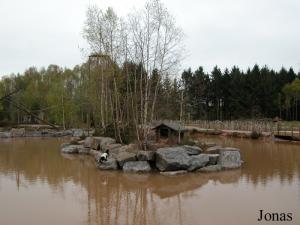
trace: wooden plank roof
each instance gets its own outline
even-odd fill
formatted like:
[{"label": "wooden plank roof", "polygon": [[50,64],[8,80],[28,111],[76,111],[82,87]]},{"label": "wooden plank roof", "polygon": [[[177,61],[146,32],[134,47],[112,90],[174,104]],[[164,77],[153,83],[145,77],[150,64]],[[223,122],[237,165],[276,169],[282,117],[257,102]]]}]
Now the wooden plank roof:
[{"label": "wooden plank roof", "polygon": [[171,129],[172,130],[179,132],[180,130],[180,132],[184,132],[188,130],[184,127],[186,126],[182,126],[181,124],[174,122],[167,122],[163,121],[165,122],[161,122],[154,126],[153,129],[157,129],[162,126],[165,126]]}]

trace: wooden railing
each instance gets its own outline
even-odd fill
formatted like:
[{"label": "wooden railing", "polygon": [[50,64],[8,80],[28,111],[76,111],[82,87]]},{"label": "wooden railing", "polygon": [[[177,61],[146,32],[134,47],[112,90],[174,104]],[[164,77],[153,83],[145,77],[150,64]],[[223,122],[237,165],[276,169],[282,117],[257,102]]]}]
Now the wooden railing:
[{"label": "wooden railing", "polygon": [[[300,136],[300,126],[289,125],[291,126],[284,126],[285,122],[273,122],[270,120],[241,120],[221,121],[217,121],[197,120],[192,121],[186,121],[182,122],[185,126],[189,126],[194,127],[206,129],[222,130],[226,130],[249,131],[255,131],[260,133],[264,132],[268,132],[279,135]],[[163,120],[167,122],[180,123],[180,121],[172,120]],[[156,121],[156,123],[163,122],[161,121]]]},{"label": "wooden railing", "polygon": [[237,120],[233,121],[210,121],[199,120],[195,121],[190,121],[185,123],[186,125],[191,126],[199,127],[207,129],[228,130],[237,130],[248,131],[267,132],[273,132],[277,130],[276,128],[276,124],[271,121],[241,121]]}]

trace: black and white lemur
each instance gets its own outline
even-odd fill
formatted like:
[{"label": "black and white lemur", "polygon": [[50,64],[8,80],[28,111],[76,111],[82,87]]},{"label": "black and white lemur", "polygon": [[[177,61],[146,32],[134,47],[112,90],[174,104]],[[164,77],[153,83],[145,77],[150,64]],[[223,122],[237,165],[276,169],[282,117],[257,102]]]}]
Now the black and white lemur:
[{"label": "black and white lemur", "polygon": [[98,159],[98,163],[100,163],[106,161],[107,161],[107,160],[109,156],[109,152],[107,149],[104,154],[103,152]]}]

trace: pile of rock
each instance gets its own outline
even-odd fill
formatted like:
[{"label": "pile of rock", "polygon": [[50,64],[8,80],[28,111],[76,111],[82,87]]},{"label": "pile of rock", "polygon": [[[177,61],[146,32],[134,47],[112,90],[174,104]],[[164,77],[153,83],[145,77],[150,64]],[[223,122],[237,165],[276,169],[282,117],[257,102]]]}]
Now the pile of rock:
[{"label": "pile of rock", "polygon": [[[0,138],[10,138],[29,137],[63,137],[67,136],[78,137],[88,136],[88,132],[82,129],[61,130],[47,129],[42,129],[16,128],[12,128],[12,129],[5,131],[0,131]],[[89,132],[93,134],[94,131]]]},{"label": "pile of rock", "polygon": [[[65,143],[61,145],[61,152],[64,153],[90,154],[95,158],[97,167],[102,170],[116,170],[121,169],[125,172],[149,172],[155,170],[160,172],[165,175],[174,175],[193,171],[208,172],[212,172],[230,169],[240,168],[242,163],[241,159],[240,150],[235,148],[225,148],[218,146],[214,146],[208,147],[205,151],[201,148],[196,146],[180,146],[159,148],[155,151],[145,151],[139,150],[137,145],[134,144],[126,145],[117,144],[114,139],[106,137],[88,137],[84,140],[73,138],[70,143]],[[99,158],[103,152],[109,151],[108,161],[100,162]]]}]

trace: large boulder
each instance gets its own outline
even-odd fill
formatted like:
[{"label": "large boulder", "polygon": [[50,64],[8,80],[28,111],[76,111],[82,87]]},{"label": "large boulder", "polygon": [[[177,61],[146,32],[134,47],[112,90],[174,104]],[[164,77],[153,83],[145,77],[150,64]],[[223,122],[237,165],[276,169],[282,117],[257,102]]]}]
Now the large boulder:
[{"label": "large boulder", "polygon": [[187,153],[183,147],[167,147],[165,148],[161,148],[157,150],[156,155],[156,167],[161,171],[167,171],[184,170],[188,169],[190,165],[190,157]]},{"label": "large boulder", "polygon": [[131,145],[112,144],[111,144],[106,147],[106,148],[108,151],[110,156],[114,158],[117,158],[118,154],[122,152],[128,152],[136,154],[138,152],[135,150],[133,150]]},{"label": "large boulder", "polygon": [[154,161],[155,159],[155,152],[153,151],[140,151],[137,153],[137,157],[139,161]]},{"label": "large boulder", "polygon": [[224,169],[231,169],[240,168],[242,163],[241,157],[239,149],[233,148],[223,148],[219,150],[220,154],[218,160],[218,164]]},{"label": "large boulder", "polygon": [[72,154],[77,153],[78,153],[79,149],[80,149],[80,145],[65,145],[67,146],[63,146],[61,149],[61,152],[64,153]]},{"label": "large boulder", "polygon": [[210,165],[199,169],[196,171],[203,172],[217,172],[222,170],[222,169],[221,165],[217,164],[218,165]]},{"label": "large boulder", "polygon": [[146,161],[128,161],[130,162],[125,162],[123,166],[123,171],[126,172],[137,172],[135,173],[142,172],[150,172],[151,170],[151,168],[148,162]]},{"label": "large boulder", "polygon": [[199,147],[195,146],[184,145],[183,147],[189,156],[190,155],[198,155],[204,151]]},{"label": "large boulder", "polygon": [[113,151],[120,148],[123,146],[120,144],[113,143],[115,144],[109,144],[105,146],[103,146],[105,147],[101,150],[105,152],[106,151],[110,152],[108,153],[115,152],[117,151]]},{"label": "large boulder", "polygon": [[97,163],[97,168],[103,170],[117,170],[118,168],[118,164],[116,160],[117,159],[112,158],[108,158],[108,160],[103,162],[99,162],[99,160],[96,161],[100,163]]},{"label": "large boulder", "polygon": [[132,143],[127,145],[125,146],[127,147],[123,146],[125,147],[127,152],[129,152],[137,154],[139,150],[139,146],[136,144]]},{"label": "large boulder", "polygon": [[124,167],[122,166],[127,162],[132,161],[136,161],[136,154],[124,151],[125,152],[121,152],[116,156],[116,160],[117,160],[120,167]]},{"label": "large boulder", "polygon": [[92,137],[88,137],[86,138],[85,138],[83,146],[86,148],[92,148],[92,147],[94,143],[94,138]]},{"label": "large boulder", "polygon": [[117,158],[118,154],[122,152],[125,152],[126,151],[126,147],[122,146],[118,147],[116,147],[109,150],[109,155],[114,158]]},{"label": "large boulder", "polygon": [[107,137],[103,137],[101,141],[100,148],[101,150],[105,150],[105,147],[111,144],[115,144],[116,142],[116,140],[112,138]]},{"label": "large boulder", "polygon": [[209,161],[209,157],[208,154],[202,154],[198,155],[192,156],[191,157],[189,161],[189,164],[188,171],[193,171],[203,167],[207,165]]},{"label": "large boulder", "polygon": [[94,142],[92,147],[93,149],[105,151],[106,146],[110,145],[111,144],[115,144],[116,142],[116,140],[112,138],[108,137],[94,137]]}]

